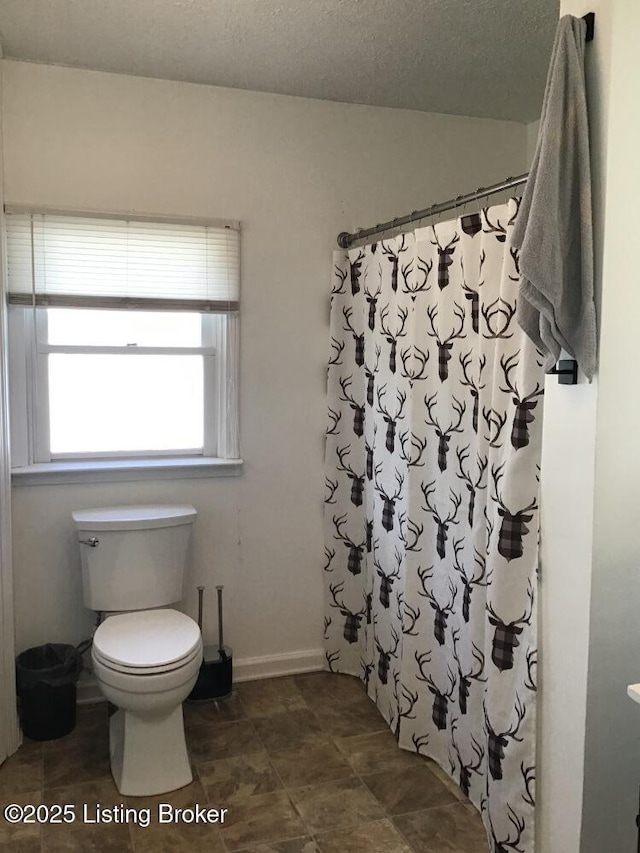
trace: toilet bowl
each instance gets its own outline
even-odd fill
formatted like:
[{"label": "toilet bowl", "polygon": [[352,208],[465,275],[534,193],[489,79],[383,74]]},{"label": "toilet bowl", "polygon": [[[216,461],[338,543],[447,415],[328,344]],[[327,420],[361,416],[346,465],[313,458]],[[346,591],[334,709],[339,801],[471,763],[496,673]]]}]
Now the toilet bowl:
[{"label": "toilet bowl", "polygon": [[74,512],[82,561],[83,597],[86,606],[107,615],[94,634],[92,652],[93,670],[102,694],[118,709],[110,718],[109,742],[112,774],[121,795],[147,796],[165,793],[189,784],[193,780],[184,735],[182,703],[195,685],[202,660],[202,638],[196,621],[168,606],[182,599],[188,540],[197,513],[191,505],[153,505],[101,508]]},{"label": "toilet bowl", "polygon": [[184,735],[182,703],[195,684],[202,658],[202,641],[197,624],[186,615],[170,609],[162,609],[121,614],[108,617],[96,630],[92,651],[93,670],[102,693],[118,710],[110,717],[110,753],[112,773],[119,791],[122,795],[141,796],[164,793],[190,784],[192,777]]}]

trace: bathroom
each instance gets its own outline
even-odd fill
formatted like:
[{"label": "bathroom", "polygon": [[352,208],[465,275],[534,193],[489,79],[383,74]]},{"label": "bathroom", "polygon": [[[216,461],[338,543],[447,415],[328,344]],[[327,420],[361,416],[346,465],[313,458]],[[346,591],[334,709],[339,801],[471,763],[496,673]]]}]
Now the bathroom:
[{"label": "bathroom", "polygon": [[[225,624],[238,688],[255,680],[325,669],[323,638],[322,518],[329,280],[337,232],[366,226],[528,170],[535,141],[535,121],[445,115],[443,108],[418,111],[359,105],[228,88],[96,70],[87,58],[76,68],[8,51],[2,61],[4,202],[85,211],[124,211],[239,220],[242,224],[241,471],[233,476],[136,476],[124,481],[111,474],[50,475],[46,482],[15,481],[3,485],[1,601],[4,646],[16,652],[48,641],[79,642],[93,631],[94,614],[83,607],[79,552],[70,513],[81,508],[125,504],[191,504],[198,510],[189,555],[183,610],[196,617],[198,585],[206,586],[205,641],[216,640],[215,585],[225,585]],[[542,480],[537,846],[540,853],[605,853],[634,849],[640,760],[637,708],[626,696],[626,685],[640,681],[637,658],[636,501],[637,476],[634,324],[640,309],[631,281],[636,268],[628,247],[638,175],[635,165],[640,119],[636,96],[638,11],[630,0],[562,0],[560,14],[596,13],[596,36],[587,51],[587,86],[590,110],[600,350],[595,382],[566,387],[551,378],[546,382]],[[123,45],[132,53],[145,30],[137,18]],[[4,23],[19,4],[0,1],[0,34]],[[80,682],[81,701],[96,700],[91,683]],[[24,3],[33,10],[32,28],[45,4]],[[386,4],[371,4],[375,15],[387,14]],[[89,403],[97,389],[82,388]],[[61,14],[75,4],[57,3]]]}]

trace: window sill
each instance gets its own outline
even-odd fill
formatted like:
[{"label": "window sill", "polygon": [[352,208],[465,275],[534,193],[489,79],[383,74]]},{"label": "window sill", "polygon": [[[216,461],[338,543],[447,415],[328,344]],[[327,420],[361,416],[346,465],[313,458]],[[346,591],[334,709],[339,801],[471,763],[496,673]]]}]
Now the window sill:
[{"label": "window sill", "polygon": [[42,463],[12,469],[12,484],[18,486],[45,485],[80,483],[134,481],[149,480],[223,477],[238,476],[241,472],[243,463],[242,459],[223,459],[215,457],[201,457],[181,458],[171,458],[116,460],[73,461]]}]

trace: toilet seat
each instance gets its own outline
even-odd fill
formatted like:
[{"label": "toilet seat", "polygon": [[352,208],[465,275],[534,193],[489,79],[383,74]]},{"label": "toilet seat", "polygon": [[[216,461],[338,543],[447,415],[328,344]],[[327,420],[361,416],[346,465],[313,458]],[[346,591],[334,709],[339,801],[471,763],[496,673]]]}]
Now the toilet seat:
[{"label": "toilet seat", "polygon": [[94,635],[92,655],[102,665],[117,672],[140,676],[167,673],[186,666],[202,653],[201,633],[196,623],[188,616],[172,609],[162,609],[127,613],[109,617],[99,626]]},{"label": "toilet seat", "polygon": [[98,653],[93,652],[93,660],[107,669],[120,674],[138,677],[167,674],[186,667],[195,659],[202,657],[202,647],[197,647],[191,655],[173,663],[164,666],[136,667],[129,667],[121,663],[112,661],[104,658]]}]

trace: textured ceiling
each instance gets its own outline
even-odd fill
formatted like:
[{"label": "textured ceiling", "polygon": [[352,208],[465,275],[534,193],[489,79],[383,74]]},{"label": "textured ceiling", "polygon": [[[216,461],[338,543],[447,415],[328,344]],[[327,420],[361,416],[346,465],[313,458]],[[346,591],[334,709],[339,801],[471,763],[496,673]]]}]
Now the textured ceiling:
[{"label": "textured ceiling", "polygon": [[537,119],[558,12],[559,0],[0,0],[0,35],[5,57],[137,75],[347,102],[524,121]]}]

